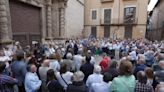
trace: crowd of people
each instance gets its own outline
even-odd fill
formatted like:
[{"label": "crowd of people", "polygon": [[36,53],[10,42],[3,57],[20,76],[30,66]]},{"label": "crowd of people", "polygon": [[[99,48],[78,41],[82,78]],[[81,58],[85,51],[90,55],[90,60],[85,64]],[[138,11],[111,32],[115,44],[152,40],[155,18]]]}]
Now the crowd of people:
[{"label": "crowd of people", "polygon": [[[125,39],[123,40],[119,39],[115,40],[109,39],[69,39],[71,40],[59,41],[50,41],[43,44],[36,42],[32,46],[28,46],[22,47],[20,42],[16,42],[11,45],[4,47],[0,52],[0,92],[164,92],[164,41],[151,41],[144,39],[136,39],[138,40],[130,39]],[[96,57],[102,57],[102,60],[98,61]]]}]

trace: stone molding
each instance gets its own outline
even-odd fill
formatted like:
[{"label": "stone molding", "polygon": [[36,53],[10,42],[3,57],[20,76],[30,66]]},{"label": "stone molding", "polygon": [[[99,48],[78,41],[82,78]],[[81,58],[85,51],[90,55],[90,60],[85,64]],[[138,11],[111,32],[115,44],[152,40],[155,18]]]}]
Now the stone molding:
[{"label": "stone molding", "polygon": [[44,5],[42,0],[18,0],[20,1],[31,5],[39,7],[43,7],[43,5]]}]

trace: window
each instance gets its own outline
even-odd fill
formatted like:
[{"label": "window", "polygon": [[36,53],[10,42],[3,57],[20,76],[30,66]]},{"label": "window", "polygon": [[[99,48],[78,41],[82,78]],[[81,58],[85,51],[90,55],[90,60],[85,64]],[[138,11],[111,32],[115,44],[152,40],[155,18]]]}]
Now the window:
[{"label": "window", "polygon": [[104,9],[104,24],[109,24],[111,20],[111,9]]},{"label": "window", "polygon": [[162,28],[164,28],[164,21],[162,21],[162,22],[161,25],[162,23]]},{"label": "window", "polygon": [[110,34],[110,26],[104,26],[104,36],[105,38],[109,38]]},{"label": "window", "polygon": [[92,10],[92,20],[96,20],[97,18],[97,10]]},{"label": "window", "polygon": [[124,9],[124,21],[127,22],[134,22],[136,13],[136,7],[128,7]]},{"label": "window", "polygon": [[91,36],[96,38],[97,36],[97,27],[91,27]]}]

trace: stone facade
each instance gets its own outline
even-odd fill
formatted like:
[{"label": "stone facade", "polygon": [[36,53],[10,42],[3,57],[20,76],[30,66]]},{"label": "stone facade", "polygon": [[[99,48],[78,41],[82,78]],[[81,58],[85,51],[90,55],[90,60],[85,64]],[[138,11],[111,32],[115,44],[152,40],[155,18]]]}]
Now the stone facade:
[{"label": "stone facade", "polygon": [[[11,1],[19,2],[36,7],[38,7],[41,11],[41,16],[40,20],[41,24],[41,41],[43,42],[47,39],[65,38],[65,9],[67,4],[67,0],[10,0]],[[12,21],[10,14],[10,7],[9,0],[5,0],[0,0],[0,44],[5,43],[12,42],[13,38],[13,35],[11,25],[11,19]]]},{"label": "stone facade", "polygon": [[79,38],[83,37],[82,33],[84,29],[84,0],[70,0],[67,2],[67,6],[65,14],[65,22],[66,20],[65,24],[66,28],[65,29],[65,37],[70,38]]},{"label": "stone facade", "polygon": [[158,1],[154,8],[150,13],[149,11],[149,16],[147,30],[147,35],[148,33],[147,37],[148,39],[153,40],[164,40],[164,34],[163,36],[164,32],[164,15],[163,17],[164,13],[164,8],[163,10],[164,6],[164,1],[162,0],[158,0]]},{"label": "stone facade", "polygon": [[[93,33],[91,31],[92,27],[96,27],[97,31],[96,30],[95,34],[98,38],[102,38],[106,35],[110,38],[115,38],[115,37],[123,39],[124,38],[136,38],[134,39],[141,38],[145,38],[146,28],[147,14],[147,10],[148,0],[85,0],[85,26],[85,36],[87,37]],[[125,9],[129,7],[135,7],[135,15],[133,19],[134,21],[131,23],[125,23],[125,19],[124,21],[125,15]],[[111,12],[110,19],[110,23],[106,24],[104,22],[104,11],[108,9],[109,10],[110,8]],[[97,11],[97,18],[93,20],[92,17],[92,10]],[[109,29],[105,30],[105,27]],[[128,28],[131,26],[131,29]]]},{"label": "stone facade", "polygon": [[11,42],[11,38],[9,36],[9,32],[10,32],[12,31],[8,29],[10,29],[10,21],[8,17],[8,10],[9,12],[8,8],[9,10],[8,5],[8,1],[6,0],[1,0],[0,3],[0,44],[5,43]]}]

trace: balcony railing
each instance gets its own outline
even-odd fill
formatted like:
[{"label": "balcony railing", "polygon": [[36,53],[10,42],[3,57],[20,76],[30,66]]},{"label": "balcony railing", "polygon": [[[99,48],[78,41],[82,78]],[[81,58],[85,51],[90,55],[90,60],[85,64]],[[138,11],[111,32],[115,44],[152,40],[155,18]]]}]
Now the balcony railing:
[{"label": "balcony railing", "polygon": [[101,3],[110,2],[115,1],[113,0],[101,0]]},{"label": "balcony railing", "polygon": [[138,23],[138,19],[136,18],[126,19],[122,18],[118,19],[119,18],[112,18],[114,19],[110,19],[110,21],[105,21],[102,19],[100,19],[100,22],[102,26],[109,25],[136,25]]}]

